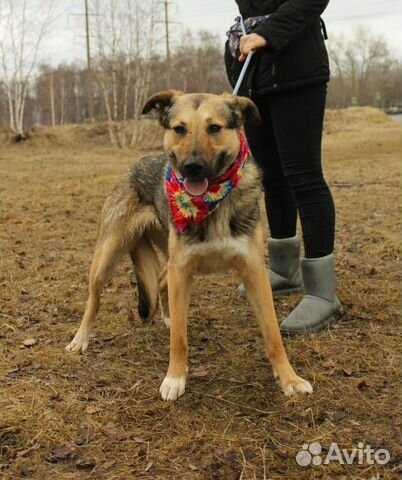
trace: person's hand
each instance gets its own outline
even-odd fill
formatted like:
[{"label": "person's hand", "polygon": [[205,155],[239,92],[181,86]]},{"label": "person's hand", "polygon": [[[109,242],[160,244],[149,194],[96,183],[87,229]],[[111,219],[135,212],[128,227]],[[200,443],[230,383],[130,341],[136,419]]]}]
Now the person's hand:
[{"label": "person's hand", "polygon": [[265,38],[258,34],[252,33],[247,35],[243,35],[240,39],[240,50],[241,54],[239,58],[239,62],[244,62],[249,52],[257,50],[257,49],[267,47],[267,42]]}]

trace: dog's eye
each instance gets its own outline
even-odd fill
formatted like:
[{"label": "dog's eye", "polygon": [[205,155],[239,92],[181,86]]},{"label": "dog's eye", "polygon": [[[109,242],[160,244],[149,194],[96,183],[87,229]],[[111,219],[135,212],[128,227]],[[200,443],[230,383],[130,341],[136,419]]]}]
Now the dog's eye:
[{"label": "dog's eye", "polygon": [[216,124],[212,124],[208,126],[208,133],[213,134],[219,133],[221,131],[222,127],[222,126]]},{"label": "dog's eye", "polygon": [[173,127],[174,132],[178,135],[183,136],[186,134],[186,128],[180,125],[178,126]]}]

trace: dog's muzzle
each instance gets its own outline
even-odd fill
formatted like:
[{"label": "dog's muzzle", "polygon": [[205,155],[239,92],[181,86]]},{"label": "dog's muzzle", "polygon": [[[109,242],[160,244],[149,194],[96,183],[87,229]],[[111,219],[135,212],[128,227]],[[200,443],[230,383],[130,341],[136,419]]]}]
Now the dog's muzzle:
[{"label": "dog's muzzle", "polygon": [[209,184],[207,178],[207,171],[206,166],[203,160],[196,157],[192,156],[186,160],[183,165],[182,172],[184,179],[184,187],[187,192],[192,196],[199,196],[204,194],[207,190]]},{"label": "dog's muzzle", "polygon": [[191,157],[183,163],[183,176],[191,180],[200,180],[205,178],[206,174],[206,168],[205,163],[200,159]]}]

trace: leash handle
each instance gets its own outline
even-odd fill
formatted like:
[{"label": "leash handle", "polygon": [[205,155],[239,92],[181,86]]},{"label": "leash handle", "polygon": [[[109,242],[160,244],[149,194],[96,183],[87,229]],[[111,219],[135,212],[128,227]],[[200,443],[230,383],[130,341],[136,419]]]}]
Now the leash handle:
[{"label": "leash handle", "polygon": [[[248,54],[241,71],[235,86],[233,90],[232,95],[237,96],[241,85],[243,81],[244,77],[249,65],[254,52],[250,51]],[[240,24],[243,35],[247,35],[247,33],[245,25],[242,16],[239,17],[240,23]]]},{"label": "leash handle", "polygon": [[240,25],[243,35],[247,35],[247,33],[244,21],[242,16],[240,15],[239,17]]}]

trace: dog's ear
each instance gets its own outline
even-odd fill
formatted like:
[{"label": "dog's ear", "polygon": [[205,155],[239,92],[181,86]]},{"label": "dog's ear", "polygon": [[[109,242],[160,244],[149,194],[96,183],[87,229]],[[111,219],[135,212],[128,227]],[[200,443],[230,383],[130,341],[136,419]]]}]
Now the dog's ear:
[{"label": "dog's ear", "polygon": [[174,103],[178,96],[182,95],[182,92],[177,91],[173,90],[167,90],[165,91],[161,91],[151,96],[146,102],[143,108],[142,113],[143,114],[149,113],[153,108],[157,111],[160,123],[167,129],[168,112],[171,107]]},{"label": "dog's ear", "polygon": [[258,109],[254,103],[249,98],[245,97],[241,97],[230,95],[224,95],[225,98],[232,112],[231,127],[233,128],[237,128],[244,124],[249,124],[253,126],[258,126],[261,122],[261,118]]}]

